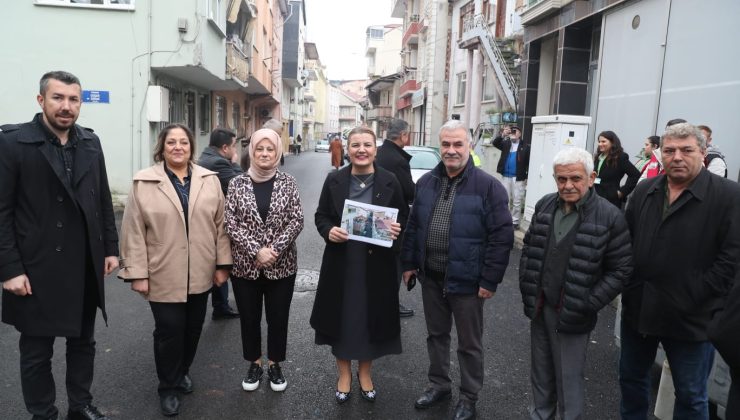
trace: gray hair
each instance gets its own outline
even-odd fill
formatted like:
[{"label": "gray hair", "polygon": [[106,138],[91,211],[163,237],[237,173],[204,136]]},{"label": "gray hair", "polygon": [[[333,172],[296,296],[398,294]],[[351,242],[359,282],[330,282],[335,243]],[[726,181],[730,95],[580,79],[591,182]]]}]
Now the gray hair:
[{"label": "gray hair", "polygon": [[399,119],[393,119],[390,123],[388,127],[387,138],[393,141],[401,137],[400,136],[404,133],[409,131],[409,124],[405,120]]},{"label": "gray hair", "polygon": [[48,87],[49,79],[57,80],[67,85],[77,84],[77,85],[81,86],[80,80],[74,75],[68,72],[64,71],[52,71],[44,74],[40,80],[39,85],[39,91],[42,96],[44,95]]},{"label": "gray hair", "polygon": [[577,147],[567,147],[558,152],[553,159],[553,167],[561,165],[582,164],[588,176],[594,171],[594,161],[592,155],[584,149]]},{"label": "gray hair", "polygon": [[684,139],[691,137],[696,137],[700,149],[704,150],[707,146],[705,137],[699,128],[688,123],[679,123],[666,127],[666,130],[661,137],[660,143],[662,148],[664,140],[667,138]]},{"label": "gray hair", "polygon": [[277,132],[279,136],[282,135],[283,127],[282,123],[278,120],[273,118],[267,121],[263,124],[261,128],[273,129],[272,130],[276,132]]},{"label": "gray hair", "polygon": [[466,137],[469,143],[472,143],[472,136],[467,126],[463,121],[457,120],[449,120],[440,127],[438,136],[441,141],[443,131],[449,131],[464,130],[466,134]]}]

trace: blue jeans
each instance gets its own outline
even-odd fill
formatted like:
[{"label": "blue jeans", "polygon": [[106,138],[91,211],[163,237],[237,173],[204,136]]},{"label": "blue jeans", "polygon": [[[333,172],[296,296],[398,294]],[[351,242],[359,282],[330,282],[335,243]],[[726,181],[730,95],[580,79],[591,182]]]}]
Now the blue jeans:
[{"label": "blue jeans", "polygon": [[229,311],[229,289],[228,282],[226,282],[220,286],[213,286],[211,290],[211,296],[213,311],[217,313],[219,312],[223,313]]},{"label": "blue jeans", "polygon": [[714,348],[708,341],[694,342],[651,336],[642,336],[622,321],[621,330],[621,350],[619,372],[619,377],[622,396],[620,407],[621,418],[627,420],[643,420],[648,418],[650,383],[650,371],[656,356],[658,344],[662,344],[671,369],[675,391],[674,420],[708,420],[709,414],[707,382],[714,358]]}]

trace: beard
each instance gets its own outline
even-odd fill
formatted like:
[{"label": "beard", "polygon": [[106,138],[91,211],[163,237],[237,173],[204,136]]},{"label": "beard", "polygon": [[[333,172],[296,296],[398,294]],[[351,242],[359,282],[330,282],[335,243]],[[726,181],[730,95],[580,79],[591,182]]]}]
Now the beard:
[{"label": "beard", "polygon": [[46,121],[50,126],[56,130],[63,131],[69,130],[76,122],[77,118],[74,114],[68,113],[58,115],[58,117],[70,118],[70,123],[65,123],[59,120],[56,115],[50,115],[45,112]]}]

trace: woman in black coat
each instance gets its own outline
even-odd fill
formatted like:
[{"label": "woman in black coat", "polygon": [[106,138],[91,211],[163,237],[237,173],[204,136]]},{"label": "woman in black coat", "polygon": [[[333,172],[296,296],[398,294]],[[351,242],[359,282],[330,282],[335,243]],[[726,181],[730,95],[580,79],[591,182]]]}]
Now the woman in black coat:
[{"label": "woman in black coat", "polygon": [[[604,131],[599,134],[597,151],[594,156],[594,167],[597,173],[597,177],[594,183],[595,190],[598,195],[606,199],[619,208],[621,208],[627,197],[634,189],[640,177],[640,173],[634,165],[630,162],[628,154],[623,151],[619,137],[612,131]],[[626,174],[627,180],[624,185],[620,186],[621,180]]]},{"label": "woman in black coat", "polygon": [[[339,404],[348,400],[351,388],[351,360],[358,360],[358,375],[363,399],[373,402],[376,395],[372,382],[371,371],[372,360],[388,354],[399,354],[401,350],[398,292],[399,272],[396,262],[397,240],[409,213],[400,184],[392,173],[376,166],[374,162],[376,153],[375,134],[365,127],[358,127],[349,132],[348,145],[350,165],[328,175],[323,187],[315,217],[315,223],[319,233],[326,242],[315,300],[310,322],[316,333],[316,344],[329,344],[336,359],[339,376],[335,396]],[[391,236],[394,241],[393,247],[389,248],[348,239],[348,231],[340,226],[345,199],[399,209],[397,221],[390,225]]]}]

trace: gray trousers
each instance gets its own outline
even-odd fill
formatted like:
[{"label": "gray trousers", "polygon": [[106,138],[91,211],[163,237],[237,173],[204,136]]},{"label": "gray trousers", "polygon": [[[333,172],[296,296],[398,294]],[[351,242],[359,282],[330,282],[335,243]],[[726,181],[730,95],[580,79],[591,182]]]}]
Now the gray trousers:
[{"label": "gray trousers", "polygon": [[546,304],[538,317],[531,321],[531,380],[534,406],[530,412],[530,419],[537,420],[554,419],[557,411],[561,420],[584,419],[584,370],[589,334],[563,334],[556,331],[559,316],[554,308]]},{"label": "gray trousers", "polygon": [[483,299],[474,294],[466,295],[448,295],[443,298],[441,285],[429,277],[421,280],[423,304],[428,334],[427,346],[430,362],[428,377],[432,387],[441,390],[451,390],[451,380],[449,376],[451,331],[453,316],[458,338],[458,347],[457,351],[461,374],[460,395],[461,400],[477,401],[477,396],[483,384],[484,373],[482,340],[483,328]]}]

